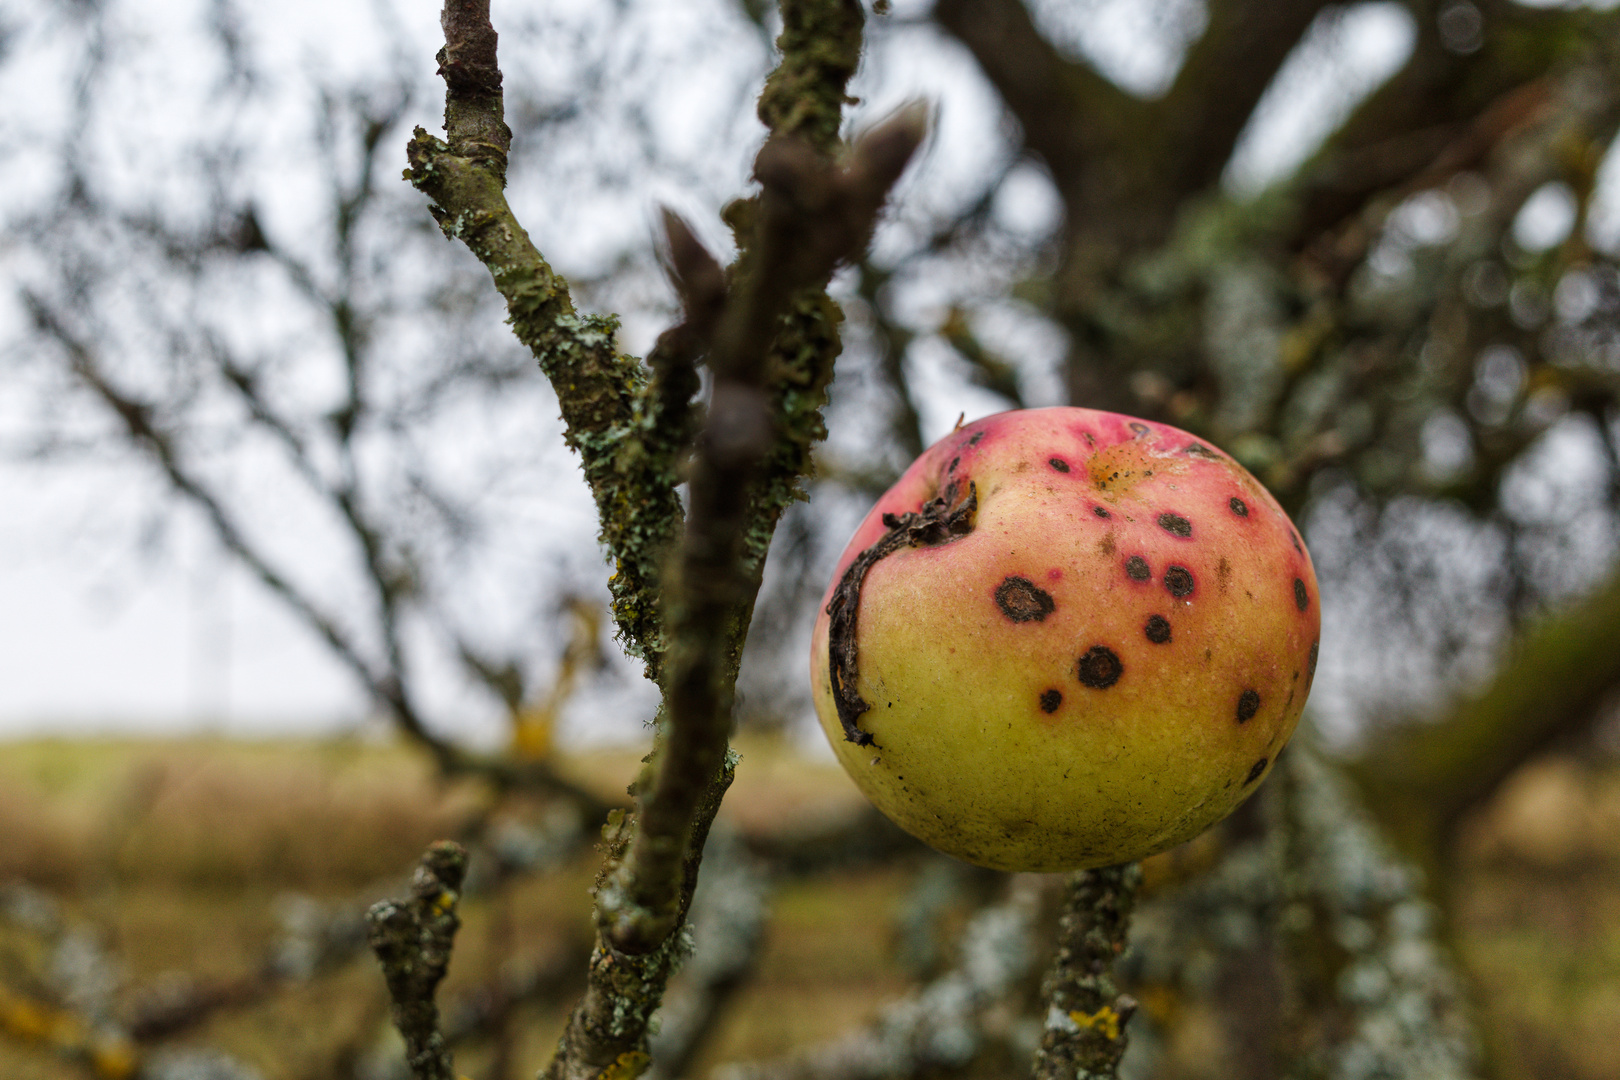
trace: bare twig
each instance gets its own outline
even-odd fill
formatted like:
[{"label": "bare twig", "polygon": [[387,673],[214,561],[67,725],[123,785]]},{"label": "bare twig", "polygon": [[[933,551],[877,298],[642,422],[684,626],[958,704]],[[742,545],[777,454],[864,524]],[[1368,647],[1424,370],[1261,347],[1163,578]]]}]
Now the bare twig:
[{"label": "bare twig", "polygon": [[448,969],[454,936],[460,925],[457,905],[467,859],[465,850],[452,842],[442,841],[429,846],[412,879],[412,897],[405,901],[382,901],[367,913],[370,943],[381,964],[392,1001],[392,1019],[406,1043],[406,1059],[415,1080],[456,1080],[448,1047],[439,1027],[439,1014],[435,999],[436,988]]},{"label": "bare twig", "polygon": [[466,751],[432,732],[412,696],[397,638],[389,631],[390,642],[381,661],[366,658],[361,646],[338,619],[277,565],[231,514],[224,499],[188,464],[178,437],[163,424],[156,407],[117,386],[92,346],[75,332],[63,314],[34,293],[26,291],[21,295],[37,328],[65,351],[68,369],[115,416],[129,442],[152,459],[175,491],[205,515],[217,539],[251,574],[320,637],[374,699],[386,709],[402,733],[429,751],[445,773],[483,776],[498,787],[548,792],[573,801],[588,816],[599,821],[611,806],[593,792],[557,774],[545,761],[512,761]]}]

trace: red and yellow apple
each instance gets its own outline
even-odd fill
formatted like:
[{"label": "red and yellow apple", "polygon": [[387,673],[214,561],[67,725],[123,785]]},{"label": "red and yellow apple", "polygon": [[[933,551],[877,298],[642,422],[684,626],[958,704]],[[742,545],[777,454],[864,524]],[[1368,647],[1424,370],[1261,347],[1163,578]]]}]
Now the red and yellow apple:
[{"label": "red and yellow apple", "polygon": [[1187,840],[1227,815],[1256,788],[1298,723],[1314,674],[1321,625],[1316,580],[1309,557],[1283,509],[1242,466],[1183,430],[1119,415],[1074,407],[1002,413],[959,428],[925,452],[869,512],[841,558],[813,634],[812,677],[818,716],[844,767],[880,810],[926,843],[966,861],[1003,870],[1054,871],[1133,861]]}]

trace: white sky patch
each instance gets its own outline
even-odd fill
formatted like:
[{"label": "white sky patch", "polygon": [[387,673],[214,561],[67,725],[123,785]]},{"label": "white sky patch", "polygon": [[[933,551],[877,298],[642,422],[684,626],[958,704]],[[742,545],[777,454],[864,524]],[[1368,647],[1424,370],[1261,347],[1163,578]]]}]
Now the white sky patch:
[{"label": "white sky patch", "polygon": [[1278,73],[1250,119],[1223,177],[1226,187],[1237,195],[1253,195],[1295,170],[1350,113],[1358,103],[1396,72],[1410,54],[1415,40],[1415,25],[1405,8],[1395,2],[1375,2],[1324,11]]},{"label": "white sky patch", "polygon": [[1154,98],[1168,91],[1191,44],[1200,36],[1207,22],[1205,3],[1195,0],[1025,0],[1036,23],[1049,40],[1073,57],[1083,58],[1113,82],[1135,95]]},{"label": "white sky patch", "polygon": [[1554,181],[1537,188],[1521,207],[1513,222],[1512,233],[1515,242],[1526,251],[1538,252],[1550,249],[1567,238],[1575,222],[1577,211],[1576,198],[1571,188],[1565,183]]}]

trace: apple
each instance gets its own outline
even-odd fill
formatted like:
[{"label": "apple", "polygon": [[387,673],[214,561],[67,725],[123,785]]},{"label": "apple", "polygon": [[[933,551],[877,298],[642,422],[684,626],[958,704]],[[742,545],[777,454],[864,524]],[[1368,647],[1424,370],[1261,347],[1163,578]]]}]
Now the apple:
[{"label": "apple", "polygon": [[815,627],[811,658],[814,696],[820,721],[845,769],[880,811],[926,843],[966,861],[1002,870],[1055,871],[1131,862],[1185,841],[1223,818],[1257,788],[1296,727],[1314,676],[1321,614],[1312,562],[1289,518],[1261,484],[1230,457],[1178,428],[1111,413],[1068,407],[1007,412],[958,428],[920,456],[868,514],[841,557]]}]

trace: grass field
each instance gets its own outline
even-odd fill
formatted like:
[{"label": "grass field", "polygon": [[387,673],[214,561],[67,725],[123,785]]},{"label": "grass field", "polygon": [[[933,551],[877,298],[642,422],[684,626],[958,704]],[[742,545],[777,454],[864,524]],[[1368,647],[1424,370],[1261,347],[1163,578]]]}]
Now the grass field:
[{"label": "grass field", "polygon": [[[40,966],[78,956],[86,1016],[104,1008],[122,1021],[160,1009],[165,996],[204,985],[244,994],[200,1023],[144,1047],[160,1055],[185,1048],[218,1047],[272,1080],[355,1076],[357,1063],[384,1059],[390,1037],[379,977],[365,955],[252,996],[266,956],[295,928],[398,891],[425,843],[456,832],[481,806],[477,787],[441,784],[418,755],[397,747],[358,742],[262,743],[191,741],[12,742],[0,750],[0,1012],[38,988]],[[1488,1036],[1518,1076],[1540,1080],[1613,1080],[1620,1075],[1620,771],[1553,758],[1526,769],[1470,827],[1460,888],[1459,947],[1476,983]],[[823,878],[785,881],[772,894],[770,921],[756,972],[700,1058],[694,1076],[721,1061],[775,1056],[869,1018],[912,984],[897,922],[917,879],[917,866],[902,860]],[[579,988],[590,930],[588,890],[600,856],[586,847],[546,874],[525,879],[496,902],[472,898],[442,1000],[458,1000],[522,966],[551,972],[546,990],[507,1019],[504,1038],[480,1041],[457,1059],[467,1077],[527,1077],[546,1060]],[[805,762],[777,744],[750,743],[725,812],[726,827],[746,833],[851,811],[861,799],[834,764]],[[25,1039],[14,1011],[0,1031],[0,1076],[13,1080],[93,1076],[92,1066],[53,1050],[72,1033],[43,1027]],[[571,759],[566,768],[605,795],[619,793],[638,766],[635,753],[615,751]]]}]

